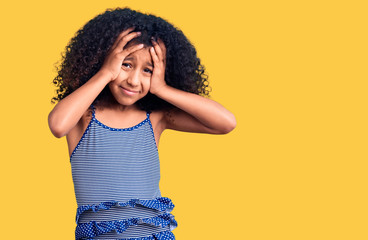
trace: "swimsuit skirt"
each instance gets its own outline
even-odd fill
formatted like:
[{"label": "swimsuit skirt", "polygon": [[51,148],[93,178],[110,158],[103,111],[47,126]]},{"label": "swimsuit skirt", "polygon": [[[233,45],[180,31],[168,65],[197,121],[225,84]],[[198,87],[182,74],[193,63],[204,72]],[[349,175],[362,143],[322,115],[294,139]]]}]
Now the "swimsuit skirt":
[{"label": "swimsuit skirt", "polygon": [[131,128],[112,128],[105,125],[95,118],[95,107],[92,106],[92,117],[86,130],[70,157],[73,181],[77,204],[75,236],[76,240],[91,239],[153,240],[155,239],[174,240],[175,236],[171,231],[178,226],[171,212],[175,206],[170,199],[162,196],[159,188],[160,174],[160,165],[156,142],[148,112],[146,119]]}]

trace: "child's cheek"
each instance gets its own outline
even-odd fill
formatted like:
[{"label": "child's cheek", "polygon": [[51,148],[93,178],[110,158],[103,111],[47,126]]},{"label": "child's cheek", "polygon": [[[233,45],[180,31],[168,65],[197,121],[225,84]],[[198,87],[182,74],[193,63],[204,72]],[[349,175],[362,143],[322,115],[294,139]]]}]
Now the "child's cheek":
[{"label": "child's cheek", "polygon": [[145,88],[148,92],[149,91],[151,84],[151,77],[147,77],[145,80]]}]

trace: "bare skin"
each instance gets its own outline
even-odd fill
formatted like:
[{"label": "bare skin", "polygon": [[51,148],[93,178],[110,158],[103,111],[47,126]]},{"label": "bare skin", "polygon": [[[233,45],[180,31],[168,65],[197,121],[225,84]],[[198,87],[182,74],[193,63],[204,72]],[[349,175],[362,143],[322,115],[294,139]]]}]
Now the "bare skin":
[{"label": "bare skin", "polygon": [[135,103],[149,92],[178,107],[170,112],[163,110],[153,111],[150,117],[157,145],[163,130],[168,129],[189,132],[216,134],[225,134],[235,129],[236,123],[234,115],[220,104],[207,98],[170,87],[165,82],[166,49],[163,42],[159,39],[153,42],[154,47],[146,48],[142,45],[134,45],[124,50],[123,47],[133,38],[140,35],[136,32],[132,32],[135,28],[130,28],[120,34],[109,51],[102,67],[92,78],[79,88],[59,102],[50,113],[48,119],[51,132],[57,137],[66,136],[70,155],[81,138],[91,119],[89,107],[104,87],[108,85],[115,100],[111,105],[103,108],[96,107],[96,118],[107,126],[118,128],[125,128],[133,126],[145,119],[146,113],[138,108]]}]

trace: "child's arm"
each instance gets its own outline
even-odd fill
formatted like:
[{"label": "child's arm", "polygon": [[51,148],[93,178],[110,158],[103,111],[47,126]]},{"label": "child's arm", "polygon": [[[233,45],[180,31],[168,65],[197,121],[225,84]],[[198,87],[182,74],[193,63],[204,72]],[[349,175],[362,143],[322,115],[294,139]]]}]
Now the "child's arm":
[{"label": "child's arm", "polygon": [[161,89],[156,95],[180,109],[172,111],[165,117],[165,128],[188,132],[193,132],[217,134],[224,134],[228,133],[234,129],[236,125],[236,120],[233,114],[221,105],[213,100],[191,93],[186,92],[167,86]]},{"label": "child's arm", "polygon": [[135,32],[128,34],[134,28],[129,28],[121,33],[116,40],[106,57],[103,65],[99,71],[90,79],[84,84],[59,102],[50,113],[48,117],[48,121],[51,132],[57,137],[62,137],[69,133],[73,127],[75,127],[83,115],[95,99],[108,83],[116,79],[119,74],[123,60],[132,52],[141,49],[144,45],[135,45],[124,50],[123,49],[127,42],[128,42],[135,37],[141,34],[137,32]]},{"label": "child's arm", "polygon": [[89,80],[84,84],[69,95],[60,101],[53,109],[50,113],[48,117],[48,121],[50,129],[54,136],[59,138],[65,136],[78,122],[91,104],[98,95],[103,89],[110,80],[108,75],[101,71],[97,73]]},{"label": "child's arm", "polygon": [[166,85],[164,80],[166,60],[166,50],[162,41],[158,38],[158,43],[153,41],[154,48],[149,49],[154,63],[154,70],[151,79],[151,83],[150,92],[170,103],[180,109],[173,111],[166,115],[164,128],[167,128],[181,131],[192,132],[196,132],[218,134],[224,134],[233,130],[236,125],[236,120],[234,115],[220,104],[210,99],[191,93],[186,92]]}]

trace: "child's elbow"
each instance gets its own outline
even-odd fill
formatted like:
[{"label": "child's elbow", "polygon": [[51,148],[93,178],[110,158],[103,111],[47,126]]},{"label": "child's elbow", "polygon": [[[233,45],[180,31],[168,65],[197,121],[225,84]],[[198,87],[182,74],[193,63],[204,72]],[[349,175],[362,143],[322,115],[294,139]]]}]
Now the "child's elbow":
[{"label": "child's elbow", "polygon": [[60,138],[66,135],[63,131],[59,124],[54,120],[51,113],[50,113],[48,117],[48,124],[51,132],[55,137]]},{"label": "child's elbow", "polygon": [[64,133],[57,129],[53,128],[50,127],[50,129],[53,135],[58,138],[64,137],[66,135]]},{"label": "child's elbow", "polygon": [[236,119],[234,115],[231,115],[225,122],[225,124],[224,124],[222,129],[220,130],[220,134],[227,134],[234,130],[237,124]]}]

